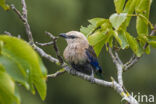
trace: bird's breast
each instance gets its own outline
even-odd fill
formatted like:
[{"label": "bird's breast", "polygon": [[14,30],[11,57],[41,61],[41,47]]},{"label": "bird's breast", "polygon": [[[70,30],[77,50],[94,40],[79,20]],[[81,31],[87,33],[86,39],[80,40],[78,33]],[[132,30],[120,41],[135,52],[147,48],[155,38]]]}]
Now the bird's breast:
[{"label": "bird's breast", "polygon": [[86,48],[88,48],[87,44],[86,46],[84,45],[85,46],[77,45],[68,45],[65,50],[64,52],[64,56],[65,60],[69,62],[70,63],[78,64],[82,64],[86,62],[87,61]]}]

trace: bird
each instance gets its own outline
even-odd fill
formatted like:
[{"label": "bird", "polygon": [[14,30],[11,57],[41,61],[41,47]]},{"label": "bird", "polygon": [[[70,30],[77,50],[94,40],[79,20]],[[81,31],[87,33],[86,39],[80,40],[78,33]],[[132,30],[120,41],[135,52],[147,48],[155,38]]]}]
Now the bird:
[{"label": "bird", "polygon": [[63,56],[66,61],[70,64],[73,69],[82,73],[89,75],[93,78],[94,78],[94,73],[100,74],[102,73],[102,69],[99,64],[97,58],[97,57],[92,46],[90,45],[89,44],[89,43],[86,37],[83,33],[76,31],[72,31],[65,33],[61,33],[58,35],[66,39],[67,45],[65,49],[64,48]]}]

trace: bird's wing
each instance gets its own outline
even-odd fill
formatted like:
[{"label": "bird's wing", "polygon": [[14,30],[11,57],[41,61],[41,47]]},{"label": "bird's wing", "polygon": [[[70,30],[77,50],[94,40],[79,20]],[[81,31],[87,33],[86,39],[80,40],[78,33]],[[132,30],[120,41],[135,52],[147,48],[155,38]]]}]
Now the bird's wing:
[{"label": "bird's wing", "polygon": [[96,54],[95,53],[92,46],[90,46],[86,49],[86,53],[88,57],[88,61],[92,66],[95,70],[95,71],[99,71],[101,74],[102,70],[101,67],[99,65]]}]

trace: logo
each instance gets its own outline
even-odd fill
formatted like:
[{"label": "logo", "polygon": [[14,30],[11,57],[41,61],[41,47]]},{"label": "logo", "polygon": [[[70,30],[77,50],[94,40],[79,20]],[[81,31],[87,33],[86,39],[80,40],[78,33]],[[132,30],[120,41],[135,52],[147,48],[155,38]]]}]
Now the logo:
[{"label": "logo", "polygon": [[136,94],[135,95],[132,91],[131,96],[133,97],[140,103],[153,103],[155,100],[155,96],[151,94],[147,95],[148,94],[142,94],[139,92]]}]

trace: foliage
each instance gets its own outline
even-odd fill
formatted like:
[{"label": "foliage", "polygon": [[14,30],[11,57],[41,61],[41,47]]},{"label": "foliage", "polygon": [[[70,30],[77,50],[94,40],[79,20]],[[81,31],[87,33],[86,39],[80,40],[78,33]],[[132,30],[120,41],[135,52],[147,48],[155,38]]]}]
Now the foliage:
[{"label": "foliage", "polygon": [[[96,18],[89,20],[90,24],[86,27],[81,26],[81,27],[80,31],[85,34],[88,39],[90,43],[94,48],[95,51],[98,56],[100,52],[104,45],[106,45],[107,48],[107,44],[112,47],[114,42],[114,45],[117,41],[119,47],[122,49],[126,49],[131,48],[131,49],[139,58],[145,52],[149,54],[150,52],[150,45],[154,47],[156,46],[156,40],[151,40],[151,38],[149,40],[148,34],[149,36],[148,30],[149,32],[149,25],[152,30],[153,28],[153,27],[149,20],[149,14],[150,8],[152,1],[150,0],[128,0],[127,2],[124,0],[114,0],[115,6],[115,7],[117,13],[112,14],[109,19],[100,18]],[[138,34],[137,37],[133,37],[135,36],[127,32],[127,27],[128,27],[132,16],[136,16],[136,29]],[[144,50],[144,45],[147,43],[149,43],[149,45]],[[151,37],[153,38],[155,38],[155,36]]]},{"label": "foliage", "polygon": [[0,81],[1,84],[0,89],[0,102],[4,102],[0,104],[11,104],[15,102],[19,104],[20,102],[20,100],[18,96],[16,95],[19,95],[17,91],[16,92],[17,87],[16,83],[23,85],[26,89],[31,91],[34,95],[35,93],[35,86],[42,99],[44,100],[46,95],[46,82],[45,82],[47,71],[46,73],[46,69],[43,64],[39,56],[38,55],[32,48],[28,43],[20,39],[13,37],[12,37],[5,35],[0,35],[0,78],[1,76]]},{"label": "foliage", "polygon": [[[95,51],[97,55],[99,55],[104,45],[108,48],[108,44],[111,47],[115,46],[117,42],[119,47],[124,50],[130,48],[139,58],[145,52],[149,54],[150,52],[150,46],[155,47],[156,49],[156,36],[149,36],[149,25],[152,30],[153,27],[149,20],[149,13],[152,0],[114,0],[115,7],[116,13],[112,14],[109,19],[101,18],[96,18],[89,20],[90,24],[86,27],[81,26],[80,31],[88,37],[89,43],[93,46]],[[46,94],[46,85],[45,81],[47,73],[46,69],[37,53],[36,53],[28,43],[22,40],[17,38],[4,35],[0,35],[0,104],[13,104],[15,103],[20,104],[20,98],[19,93],[17,88],[17,84],[21,84],[28,90],[35,94],[35,87],[44,101]],[[127,28],[129,25],[132,16],[136,16],[136,23],[137,37],[135,37],[128,32],[127,33]],[[9,10],[9,6],[5,2],[5,0],[0,0],[0,6],[5,10]],[[148,43],[148,48],[144,49],[145,43]]]},{"label": "foliage", "polygon": [[9,10],[9,6],[5,3],[5,0],[0,0],[0,6],[5,10]]}]

